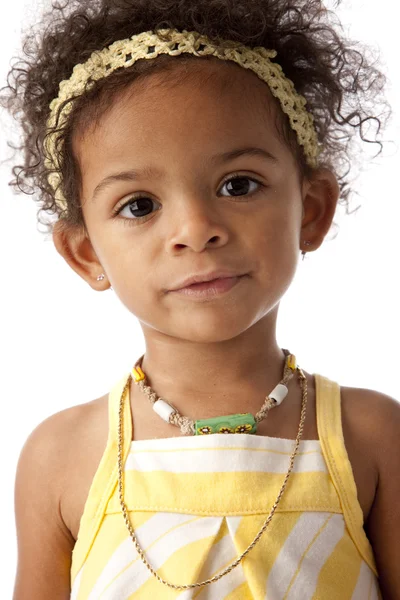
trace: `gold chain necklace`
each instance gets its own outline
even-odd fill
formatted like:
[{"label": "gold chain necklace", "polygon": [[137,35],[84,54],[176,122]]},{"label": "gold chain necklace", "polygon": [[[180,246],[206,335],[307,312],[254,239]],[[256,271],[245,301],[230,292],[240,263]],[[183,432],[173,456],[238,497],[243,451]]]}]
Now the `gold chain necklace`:
[{"label": "gold chain necklace", "polygon": [[137,551],[142,561],[146,567],[158,581],[171,588],[177,590],[183,590],[205,586],[217,581],[234,569],[250,551],[254,547],[269,524],[274,514],[286,487],[288,480],[293,468],[295,456],[297,455],[300,442],[303,431],[306,413],[307,397],[307,380],[301,368],[296,366],[300,385],[302,392],[302,401],[299,425],[294,447],[289,460],[289,467],[279,492],[268,516],[260,530],[252,542],[242,554],[232,563],[222,571],[211,578],[204,581],[191,584],[173,584],[161,578],[158,574],[148,562],[143,551],[140,547],[128,516],[128,511],[123,499],[123,494],[122,473],[123,437],[122,433],[123,427],[123,409],[125,396],[133,377],[130,374],[122,392],[119,405],[118,440],[118,484],[119,500],[126,525]]}]

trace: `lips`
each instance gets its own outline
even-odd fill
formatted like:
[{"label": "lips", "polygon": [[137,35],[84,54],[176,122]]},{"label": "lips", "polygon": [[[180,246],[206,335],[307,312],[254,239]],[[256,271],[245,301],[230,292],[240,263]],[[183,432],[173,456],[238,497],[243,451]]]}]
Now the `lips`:
[{"label": "lips", "polygon": [[202,273],[195,274],[183,280],[174,287],[168,291],[176,291],[180,289],[189,288],[197,284],[204,283],[208,283],[219,280],[237,278],[244,274],[236,271],[224,270],[220,270],[218,271],[214,271],[207,274],[200,274]]},{"label": "lips", "polygon": [[220,284],[216,282],[221,282],[230,279],[235,279],[231,277],[232,278],[217,278],[212,280],[195,283],[180,289],[207,289],[216,285]]},{"label": "lips", "polygon": [[213,280],[194,283],[185,287],[170,292],[179,296],[190,298],[194,300],[204,300],[209,301],[227,293],[238,284],[246,276],[235,276],[231,277],[218,278]]}]

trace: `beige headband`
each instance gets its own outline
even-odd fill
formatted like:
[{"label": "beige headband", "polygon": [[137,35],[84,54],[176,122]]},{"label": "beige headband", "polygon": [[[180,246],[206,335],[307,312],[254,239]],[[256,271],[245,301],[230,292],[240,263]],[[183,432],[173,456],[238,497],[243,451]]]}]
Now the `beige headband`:
[{"label": "beige headband", "polygon": [[[117,69],[132,66],[138,59],[152,59],[161,54],[175,56],[186,53],[201,57],[211,55],[223,60],[233,61],[243,67],[251,70],[268,85],[273,95],[279,99],[283,112],[289,117],[291,128],[296,132],[298,142],[304,149],[308,164],[313,167],[317,167],[317,158],[321,151],[313,123],[313,116],[305,110],[306,99],[296,92],[293,82],[285,76],[280,65],[269,60],[277,55],[276,51],[258,47],[253,49],[236,42],[224,41],[216,45],[207,37],[196,32],[179,31],[172,29],[163,29],[158,32],[168,36],[168,41],[161,40],[157,33],[150,31],[135,35],[131,38],[117,41],[101,51],[95,51],[85,63],[76,65],[70,78],[61,82],[59,86],[59,95],[50,103],[50,115],[46,126],[51,129],[57,125],[57,130],[66,124],[68,116],[72,109],[73,101],[67,104],[58,112],[61,106],[66,100],[78,97],[91,88],[97,80],[107,77]],[[61,191],[61,173],[58,165],[56,149],[56,134],[50,132],[46,138],[46,147],[49,157],[46,161],[46,167],[52,171],[47,179],[54,191],[56,204],[63,210],[67,210],[67,203]]]}]

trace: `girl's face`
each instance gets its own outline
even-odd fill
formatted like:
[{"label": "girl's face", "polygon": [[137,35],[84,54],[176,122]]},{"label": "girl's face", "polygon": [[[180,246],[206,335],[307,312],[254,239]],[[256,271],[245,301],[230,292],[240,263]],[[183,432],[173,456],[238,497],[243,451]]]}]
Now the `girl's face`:
[{"label": "girl's face", "polygon": [[[308,235],[302,230],[303,202],[311,183],[301,185],[294,157],[278,136],[273,122],[278,110],[266,85],[254,73],[216,59],[212,62],[194,64],[176,85],[163,74],[153,74],[134,84],[118,98],[96,126],[73,142],[82,172],[82,206],[90,240],[86,240],[83,275],[95,287],[94,279],[103,271],[121,301],[140,321],[144,330],[198,342],[214,342],[233,338],[268,316],[277,305],[292,281],[298,262],[302,240],[312,239],[312,226],[316,248],[321,242],[332,220],[337,197],[325,215],[322,196],[310,201]],[[228,292],[201,300],[170,291],[184,279],[196,273],[207,273],[218,269],[229,269],[245,276]],[[310,212],[317,214],[317,206],[321,220],[313,226]]]}]

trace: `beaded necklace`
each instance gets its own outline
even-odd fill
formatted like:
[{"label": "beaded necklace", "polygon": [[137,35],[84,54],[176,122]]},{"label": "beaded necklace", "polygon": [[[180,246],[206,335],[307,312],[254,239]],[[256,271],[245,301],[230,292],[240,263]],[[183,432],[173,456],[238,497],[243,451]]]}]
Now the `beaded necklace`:
[{"label": "beaded necklace", "polygon": [[254,416],[250,413],[241,413],[194,421],[187,417],[180,415],[177,409],[158,396],[147,383],[147,379],[141,367],[144,355],[136,362],[132,370],[132,374],[135,382],[149,399],[153,406],[153,410],[166,422],[178,426],[184,435],[203,435],[217,433],[246,433],[255,434],[259,422],[266,418],[270,409],[280,404],[288,394],[287,384],[292,377],[296,368],[296,358],[286,350],[282,350],[286,355],[282,379],[276,387],[267,395],[259,412]]}]

